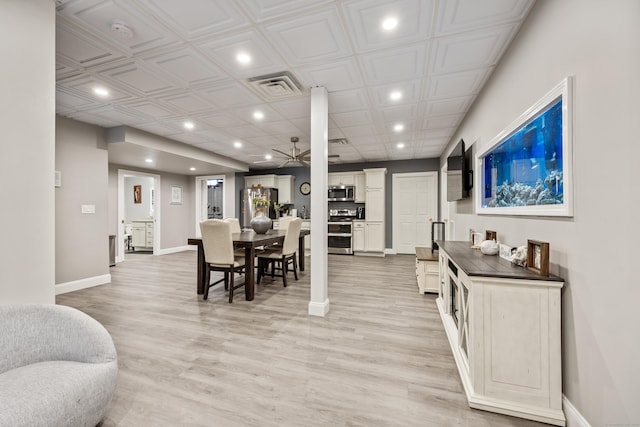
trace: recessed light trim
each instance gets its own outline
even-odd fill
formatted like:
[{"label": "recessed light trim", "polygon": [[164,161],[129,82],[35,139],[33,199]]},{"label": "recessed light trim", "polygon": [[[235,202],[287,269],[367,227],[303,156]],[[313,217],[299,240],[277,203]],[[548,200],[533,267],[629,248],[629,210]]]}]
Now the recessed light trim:
[{"label": "recessed light trim", "polygon": [[189,169],[190,171],[194,171],[197,169],[194,167],[190,167]]},{"label": "recessed light trim", "polygon": [[183,125],[185,129],[192,130],[193,130],[195,126],[193,122],[189,121],[185,121]]},{"label": "recessed light trim", "polygon": [[393,128],[395,132],[402,132],[404,129],[404,125],[400,123],[399,123],[395,125],[394,126]]},{"label": "recessed light trim", "polygon": [[401,142],[398,142],[396,146],[399,149],[403,149],[405,147],[405,143]]},{"label": "recessed light trim", "polygon": [[257,111],[253,113],[253,117],[257,120],[261,120],[264,119],[264,113],[260,111]]},{"label": "recessed light trim", "polygon": [[149,163],[153,163],[153,160],[150,158],[148,158],[144,160],[146,161],[144,162]]},{"label": "recessed light trim", "polygon": [[242,146],[242,142],[240,141],[235,141],[233,144],[235,148],[241,148]]},{"label": "recessed light trim", "polygon": [[272,159],[272,155],[270,154],[266,154],[265,157],[266,160],[270,160]]},{"label": "recessed light trim", "polygon": [[384,19],[382,23],[382,27],[385,31],[389,31],[393,30],[397,27],[398,23],[398,22],[397,18],[393,17],[388,17]]}]

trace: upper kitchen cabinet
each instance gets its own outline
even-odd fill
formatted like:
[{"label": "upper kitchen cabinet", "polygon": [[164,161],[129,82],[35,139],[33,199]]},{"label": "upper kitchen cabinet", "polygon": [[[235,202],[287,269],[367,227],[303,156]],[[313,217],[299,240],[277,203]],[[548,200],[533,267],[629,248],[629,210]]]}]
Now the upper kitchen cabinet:
[{"label": "upper kitchen cabinet", "polygon": [[354,175],[355,197],[355,203],[366,203],[366,178],[364,172],[355,172]]},{"label": "upper kitchen cabinet", "polygon": [[364,169],[364,172],[366,180],[366,189],[385,189],[386,168],[377,168],[375,169]]},{"label": "upper kitchen cabinet", "polygon": [[278,188],[278,203],[283,204],[293,204],[295,199],[295,187],[294,183],[295,177],[291,175],[276,175],[276,185],[274,186]]},{"label": "upper kitchen cabinet", "polygon": [[328,173],[328,186],[341,185],[355,185],[354,172],[337,172],[333,173]]},{"label": "upper kitchen cabinet", "polygon": [[245,188],[249,188],[255,186],[261,185],[263,187],[273,187],[277,188],[277,175],[273,174],[263,175],[245,176]]}]

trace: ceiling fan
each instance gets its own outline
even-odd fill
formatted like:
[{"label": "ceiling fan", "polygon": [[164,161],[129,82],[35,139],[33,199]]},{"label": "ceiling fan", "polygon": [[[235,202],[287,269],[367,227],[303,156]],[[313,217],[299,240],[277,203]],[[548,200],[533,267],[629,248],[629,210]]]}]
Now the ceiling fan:
[{"label": "ceiling fan", "polygon": [[[289,151],[289,153],[286,153],[277,149],[272,149],[273,151],[284,157],[280,157],[284,162],[277,167],[281,168],[290,163],[297,163],[305,166],[310,168],[310,157],[311,151],[310,149],[303,151],[295,145],[299,141],[299,137],[291,137],[291,142],[293,146]],[[329,155],[328,158],[338,158],[340,155]],[[262,163],[266,161],[264,161],[253,162],[256,163]]]}]

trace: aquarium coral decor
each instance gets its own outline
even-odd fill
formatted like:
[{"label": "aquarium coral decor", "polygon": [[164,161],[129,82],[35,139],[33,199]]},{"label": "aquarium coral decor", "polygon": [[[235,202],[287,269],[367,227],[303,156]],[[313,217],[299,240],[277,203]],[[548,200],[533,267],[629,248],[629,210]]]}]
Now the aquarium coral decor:
[{"label": "aquarium coral decor", "polygon": [[489,143],[486,149],[479,152],[476,159],[479,182],[476,186],[477,207],[478,213],[521,215],[543,215],[572,216],[571,148],[571,78],[566,78]]}]

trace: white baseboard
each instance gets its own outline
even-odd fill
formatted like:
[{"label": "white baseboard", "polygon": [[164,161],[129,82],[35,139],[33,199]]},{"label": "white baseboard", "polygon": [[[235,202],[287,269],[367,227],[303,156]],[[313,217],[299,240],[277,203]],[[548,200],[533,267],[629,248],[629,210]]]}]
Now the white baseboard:
[{"label": "white baseboard", "polygon": [[161,249],[158,251],[157,255],[164,255],[191,250],[197,250],[197,247],[193,245],[184,245],[186,246],[175,247],[171,248]]},{"label": "white baseboard", "polygon": [[323,317],[328,313],[329,309],[329,301],[328,297],[325,301],[320,303],[316,302],[310,301],[308,305],[308,314],[316,316]]},{"label": "white baseboard", "polygon": [[591,427],[588,422],[569,400],[564,394],[563,396],[563,409],[567,423],[567,427]]},{"label": "white baseboard", "polygon": [[55,289],[55,295],[58,295],[66,293],[96,286],[111,283],[111,274],[106,274],[104,275],[91,277],[74,281],[58,284],[56,284]]},{"label": "white baseboard", "polygon": [[393,255],[397,254],[396,250],[393,248],[386,248],[385,251],[386,254]]}]

